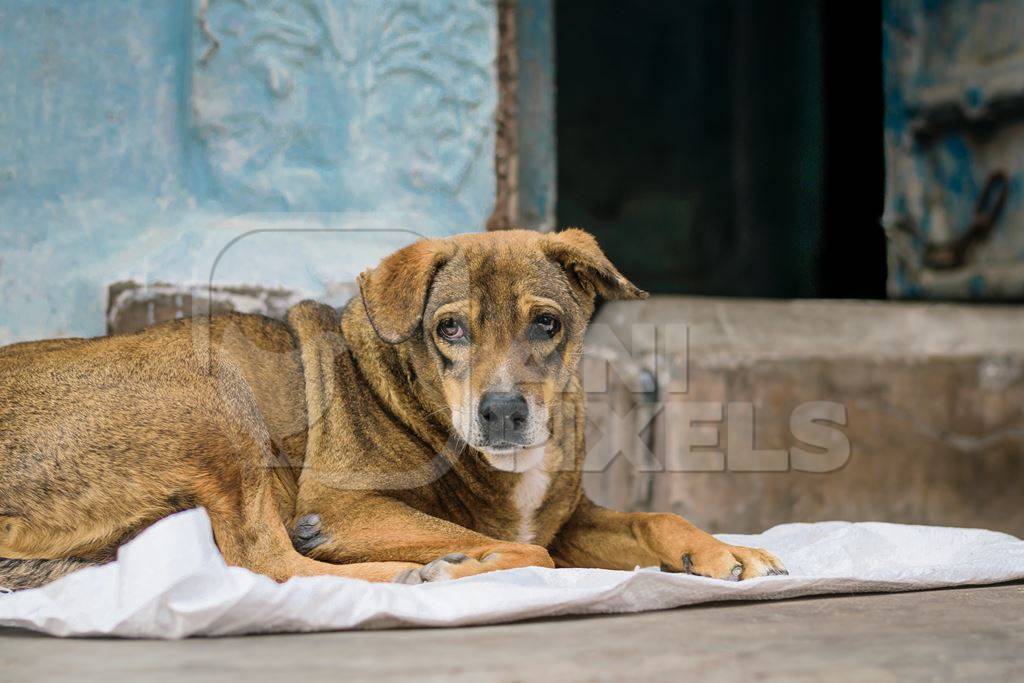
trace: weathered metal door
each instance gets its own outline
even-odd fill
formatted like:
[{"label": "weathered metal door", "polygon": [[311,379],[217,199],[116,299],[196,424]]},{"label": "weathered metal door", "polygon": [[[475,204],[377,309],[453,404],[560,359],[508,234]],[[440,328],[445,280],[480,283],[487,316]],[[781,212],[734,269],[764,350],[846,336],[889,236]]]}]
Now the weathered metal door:
[{"label": "weathered metal door", "polygon": [[889,294],[898,297],[1013,300],[1024,298],[1024,207],[1021,203],[1021,174],[1024,167],[1024,0],[885,0],[884,11],[887,183],[884,223],[889,239]]}]

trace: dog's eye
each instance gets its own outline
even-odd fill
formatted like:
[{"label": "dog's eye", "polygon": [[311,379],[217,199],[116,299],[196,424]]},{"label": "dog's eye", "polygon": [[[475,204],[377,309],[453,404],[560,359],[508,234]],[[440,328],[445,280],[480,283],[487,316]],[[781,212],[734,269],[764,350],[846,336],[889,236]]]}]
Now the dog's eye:
[{"label": "dog's eye", "polygon": [[456,320],[452,318],[445,318],[438,323],[437,330],[439,336],[448,341],[458,341],[464,339],[466,335],[465,328]]},{"label": "dog's eye", "polygon": [[529,335],[532,339],[539,340],[544,340],[553,338],[561,328],[561,324],[559,320],[550,314],[543,314],[534,319],[530,326]]}]

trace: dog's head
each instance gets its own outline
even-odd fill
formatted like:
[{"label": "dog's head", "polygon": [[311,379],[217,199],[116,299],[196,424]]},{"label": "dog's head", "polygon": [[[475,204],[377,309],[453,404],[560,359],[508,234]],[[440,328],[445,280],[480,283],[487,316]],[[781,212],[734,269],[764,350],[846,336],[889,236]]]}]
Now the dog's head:
[{"label": "dog's head", "polygon": [[392,254],[359,277],[360,295],[371,325],[384,342],[403,346],[428,411],[433,411],[468,444],[483,453],[492,466],[507,471],[522,471],[537,465],[549,434],[549,418],[577,369],[583,338],[597,295],[610,299],[635,299],[647,296],[614,268],[591,235],[574,228],[552,235],[523,230],[466,234],[447,239],[424,239]]}]

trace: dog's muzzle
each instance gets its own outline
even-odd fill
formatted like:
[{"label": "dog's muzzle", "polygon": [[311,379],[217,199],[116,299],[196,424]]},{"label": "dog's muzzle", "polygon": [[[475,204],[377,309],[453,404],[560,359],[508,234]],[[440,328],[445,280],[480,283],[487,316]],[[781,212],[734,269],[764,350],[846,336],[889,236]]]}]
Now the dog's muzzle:
[{"label": "dog's muzzle", "polygon": [[529,405],[521,392],[487,392],[480,398],[479,413],[482,435],[488,447],[502,449],[522,446],[526,444],[526,436],[529,414]]}]

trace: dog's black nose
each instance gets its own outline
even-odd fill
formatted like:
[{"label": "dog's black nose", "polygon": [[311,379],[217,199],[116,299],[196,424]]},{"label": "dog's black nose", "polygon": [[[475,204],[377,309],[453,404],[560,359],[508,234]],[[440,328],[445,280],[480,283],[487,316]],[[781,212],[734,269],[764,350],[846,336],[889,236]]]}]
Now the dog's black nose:
[{"label": "dog's black nose", "polygon": [[489,445],[523,445],[528,413],[528,405],[524,396],[518,392],[487,392],[482,396],[479,408],[485,439]]}]

